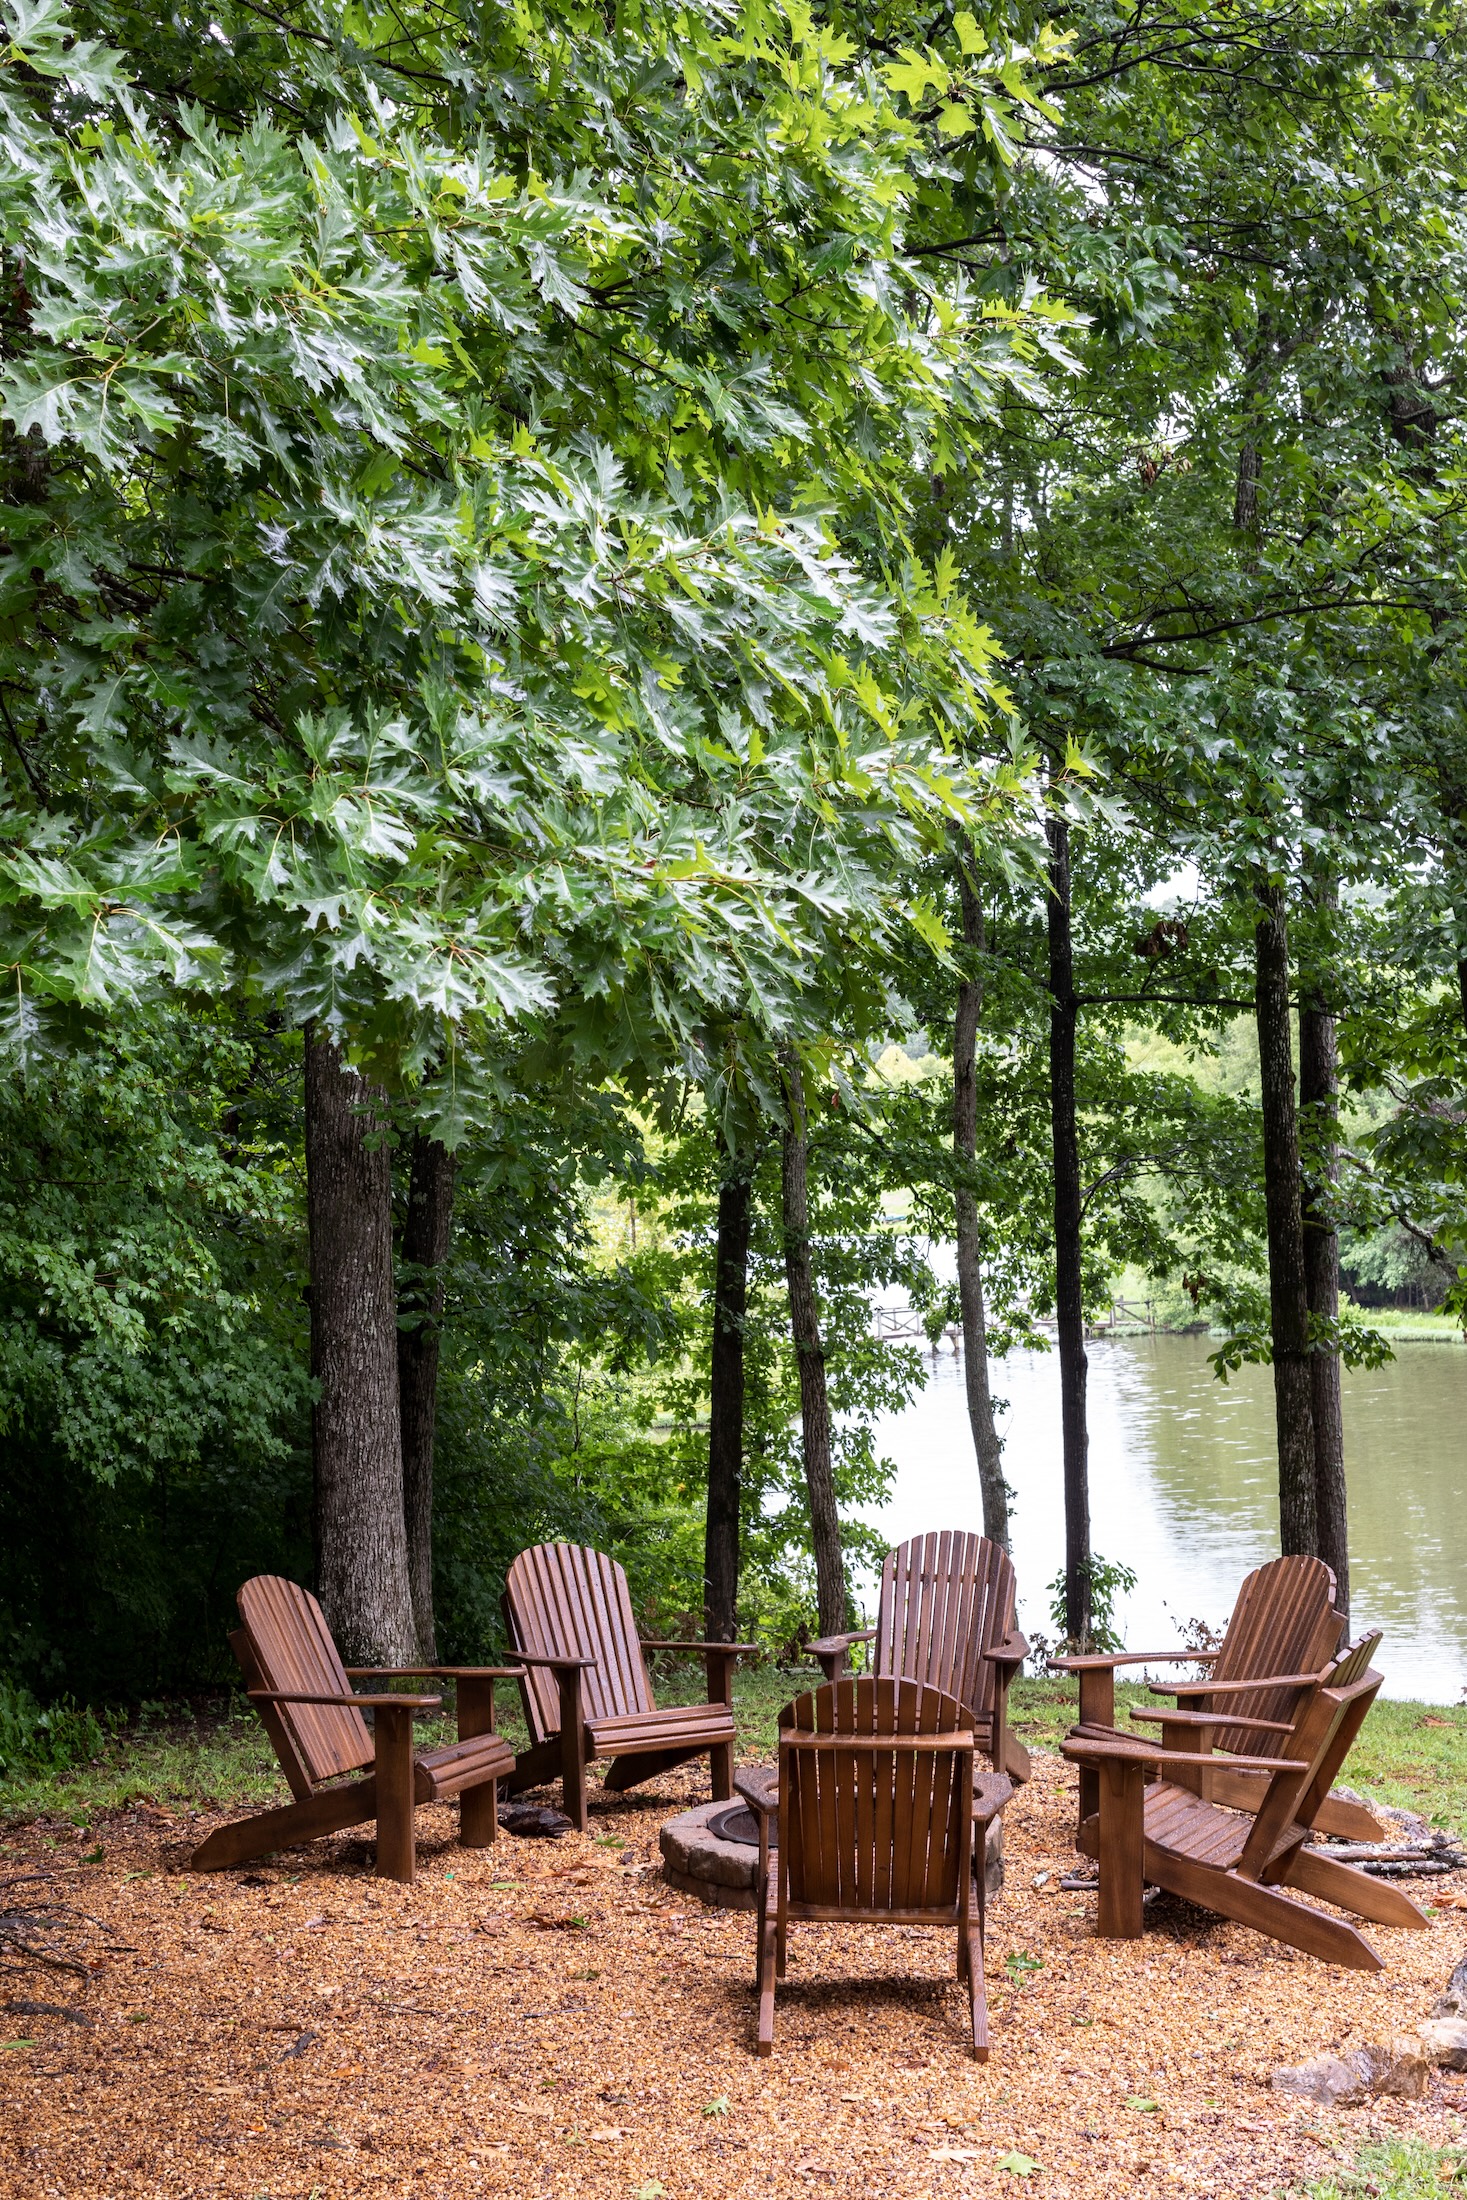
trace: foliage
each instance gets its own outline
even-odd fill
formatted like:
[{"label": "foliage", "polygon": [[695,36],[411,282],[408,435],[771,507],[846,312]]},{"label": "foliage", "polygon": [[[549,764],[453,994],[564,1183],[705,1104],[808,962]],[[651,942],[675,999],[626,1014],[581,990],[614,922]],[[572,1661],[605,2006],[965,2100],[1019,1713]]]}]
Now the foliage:
[{"label": "foliage", "polygon": [[57,1698],[44,1708],[28,1689],[0,1676],[0,1779],[17,1774],[57,1774],[99,1754],[105,1741],[102,1728],[89,1708],[78,1708],[70,1698]]},{"label": "foliage", "polygon": [[1433,2200],[1461,2191],[1464,2162],[1456,2149],[1440,2149],[1409,2139],[1362,2148],[1350,2170],[1312,2182],[1304,2189],[1308,2200],[1352,2200],[1355,2195],[1373,2195],[1378,2200]]},{"label": "foliage", "polygon": [[[1012,800],[1006,744],[979,770],[994,647],[943,570],[920,571],[893,535],[906,459],[947,413],[1011,379],[1037,388],[1021,352],[1045,340],[1042,307],[944,305],[935,277],[892,279],[923,146],[895,91],[801,14],[729,37],[682,9],[598,36],[586,20],[488,12],[475,65],[454,61],[437,102],[402,97],[427,74],[324,14],[262,41],[253,12],[200,18],[199,38],[231,96],[192,104],[123,11],[105,20],[130,46],[78,40],[52,1],[12,16],[3,92],[6,250],[24,265],[0,388],[10,426],[11,532],[0,574],[0,686],[10,711],[12,800],[3,833],[10,1041],[23,1057],[45,1038],[48,1003],[115,1004],[150,983],[257,985],[295,1022],[321,1016],[410,1076],[448,1047],[455,1070],[432,1090],[439,1124],[456,1138],[494,1096],[482,1049],[501,1020],[575,1006],[583,1046],[691,1038],[687,1003],[753,999],[764,1018],[788,1019],[800,960],[835,930],[901,920],[900,868],[933,829]],[[881,582],[866,576],[815,509],[844,488],[895,554]],[[1023,89],[1010,56],[981,51],[964,73],[1010,72],[983,95],[988,129]],[[443,47],[433,18],[408,15],[404,43]],[[512,100],[479,91],[510,65]]]},{"label": "foliage", "polygon": [[282,1138],[281,1088],[298,1076],[298,1049],[261,1024],[172,1014],[117,1026],[0,1090],[0,1260],[6,1310],[0,1330],[0,1417],[7,1467],[0,1484],[0,1623],[7,1667],[48,1691],[64,1680],[92,1695],[179,1682],[218,1663],[235,1582],[265,1561],[296,1570],[309,1546],[304,1464],[308,1386],[302,1351],[304,1258],[294,1154]]},{"label": "foliage", "polygon": [[1063,1569],[1048,1586],[1050,1621],[1056,1631],[1056,1640],[1064,1649],[1103,1654],[1118,1652],[1126,1648],[1115,1628],[1115,1601],[1134,1590],[1137,1578],[1134,1570],[1119,1561],[1109,1561],[1092,1552],[1083,1566],[1088,1581],[1091,1622],[1088,1639],[1082,1644],[1070,1644],[1066,1635],[1065,1576]]}]

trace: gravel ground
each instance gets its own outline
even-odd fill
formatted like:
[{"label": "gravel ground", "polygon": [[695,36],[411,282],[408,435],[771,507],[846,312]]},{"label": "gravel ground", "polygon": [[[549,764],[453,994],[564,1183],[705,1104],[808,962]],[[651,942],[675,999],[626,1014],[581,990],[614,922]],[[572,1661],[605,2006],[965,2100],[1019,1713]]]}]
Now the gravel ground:
[{"label": "gravel ground", "polygon": [[[925,2196],[1036,2193],[1079,2200],[1149,2191],[1260,2200],[1340,2163],[1375,2136],[1454,2142],[1467,2130],[1467,2077],[1434,2076],[1428,2097],[1327,2114],[1267,2089],[1274,2066],[1415,2030],[1467,1945],[1467,1897],[1439,1880],[1413,1890],[1437,1910],[1429,1933],[1369,1931],[1388,1965],[1377,1977],[1335,1970],[1171,1901],[1155,1905],[1143,1943],[1096,1942],[1092,1898],[1058,1891],[1069,1867],[1073,1774],[1047,1755],[1007,1813],[1008,1885],[990,1913],[987,1965],[994,2053],[986,2068],[970,2060],[949,1932],[795,1927],[771,2062],[753,2057],[753,1919],[673,1896],[656,1874],[658,1824],[706,1793],[706,1768],[669,1776],[633,1799],[594,1794],[590,1834],[458,1850],[448,1809],[420,1813],[420,1878],[413,1889],[375,1881],[363,1841],[321,1843],[270,1869],[191,1878],[181,1864],[210,1819],[129,1812],[87,1832],[45,1821],[14,1831],[0,1877],[47,1872],[0,1900],[65,1900],[79,1913],[53,1943],[87,1963],[89,1976],[0,1968],[0,2193],[98,2200],[354,2200],[357,2195],[618,2195],[623,2200],[696,2200],[817,2193]],[[80,2011],[85,2024],[17,2006],[27,2001]]]}]

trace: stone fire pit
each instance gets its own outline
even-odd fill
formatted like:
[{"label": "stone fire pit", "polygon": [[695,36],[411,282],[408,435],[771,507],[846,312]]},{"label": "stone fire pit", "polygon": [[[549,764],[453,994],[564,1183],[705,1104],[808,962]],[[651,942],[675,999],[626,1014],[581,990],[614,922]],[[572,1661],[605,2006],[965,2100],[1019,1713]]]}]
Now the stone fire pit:
[{"label": "stone fire pit", "polygon": [[[712,1906],[749,1910],[756,1908],[755,1883],[758,1860],[758,1826],[753,1812],[738,1800],[704,1804],[681,1814],[663,1825],[659,1837],[664,1877],[671,1886]],[[986,1882],[989,1898],[995,1896],[1003,1884],[1002,1821],[997,1815],[988,1822],[986,1842]]]}]

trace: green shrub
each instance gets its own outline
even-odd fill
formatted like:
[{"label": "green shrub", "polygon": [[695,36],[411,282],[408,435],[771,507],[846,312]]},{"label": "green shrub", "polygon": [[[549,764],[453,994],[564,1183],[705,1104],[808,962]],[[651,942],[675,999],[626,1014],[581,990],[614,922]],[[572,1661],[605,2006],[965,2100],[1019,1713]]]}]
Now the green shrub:
[{"label": "green shrub", "polygon": [[0,1778],[26,1771],[60,1770],[98,1754],[104,1743],[103,1730],[89,1707],[79,1707],[67,1696],[44,1708],[29,1690],[0,1677]]}]

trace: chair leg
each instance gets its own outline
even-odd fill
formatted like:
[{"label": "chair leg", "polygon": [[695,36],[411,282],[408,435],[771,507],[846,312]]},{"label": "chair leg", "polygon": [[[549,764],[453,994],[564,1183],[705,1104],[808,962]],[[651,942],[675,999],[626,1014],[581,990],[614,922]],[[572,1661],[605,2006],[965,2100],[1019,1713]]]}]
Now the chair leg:
[{"label": "chair leg", "polygon": [[375,1766],[377,1825],[377,1874],[410,1884],[415,1879],[414,1804],[414,1771],[410,1707],[379,1706],[375,1713]]},{"label": "chair leg", "polygon": [[960,1925],[959,1947],[960,1973],[965,1962],[970,2002],[970,2018],[975,2059],[982,2063],[988,2060],[989,2048],[984,1970],[984,1943],[981,1920],[971,1916]]},{"label": "chair leg", "polygon": [[776,1930],[776,1975],[781,1979],[786,1976],[788,1947],[787,1922],[782,1916],[777,1919]]},{"label": "chair leg", "polygon": [[773,2047],[775,1983],[777,1973],[776,1944],[780,1936],[778,1921],[769,1915],[768,1896],[766,1892],[760,1942],[757,2052],[760,2057],[770,2057]]},{"label": "chair leg", "polygon": [[[491,1780],[464,1791],[460,1804],[460,1844],[467,1847],[491,1846],[497,1837],[498,1781]],[[493,1679],[461,1676],[456,1683],[457,1732],[459,1740],[469,1740],[494,1731]]]},{"label": "chair leg", "polygon": [[1236,1872],[1177,1868],[1177,1863],[1158,1858],[1155,1873],[1156,1882],[1261,1933],[1343,1967],[1373,1972],[1385,1968],[1379,1955],[1353,1927],[1327,1913],[1304,1905],[1283,1892],[1240,1877]]},{"label": "chair leg", "polygon": [[587,1825],[585,1739],[581,1692],[581,1674],[578,1668],[558,1670],[561,1715],[560,1740],[562,1807],[576,1829],[584,1833]]},{"label": "chair leg", "polygon": [[715,1745],[710,1752],[710,1770],[713,1801],[722,1802],[730,1800],[733,1794],[733,1743],[726,1742]]},{"label": "chair leg", "polygon": [[218,1827],[191,1855],[189,1869],[201,1871],[223,1869],[281,1849],[286,1849],[373,1819],[375,1807],[375,1784],[370,1779],[353,1781],[348,1787],[324,1790],[314,1796]]},{"label": "chair leg", "polygon": [[1300,1849],[1282,1873],[1283,1883],[1331,1902],[1371,1922],[1408,1929],[1427,1929],[1430,1921],[1400,1888],[1373,1878],[1358,1869],[1308,1849]]},{"label": "chair leg", "polygon": [[497,1837],[498,1780],[491,1779],[463,1792],[460,1802],[460,1844],[466,1847],[484,1847],[493,1845]]},{"label": "chair leg", "polygon": [[1141,1765],[1110,1761],[1099,1767],[1099,1840],[1100,1874],[1098,1933],[1102,1937],[1141,1937],[1143,1929],[1144,1862],[1144,1783]]}]

